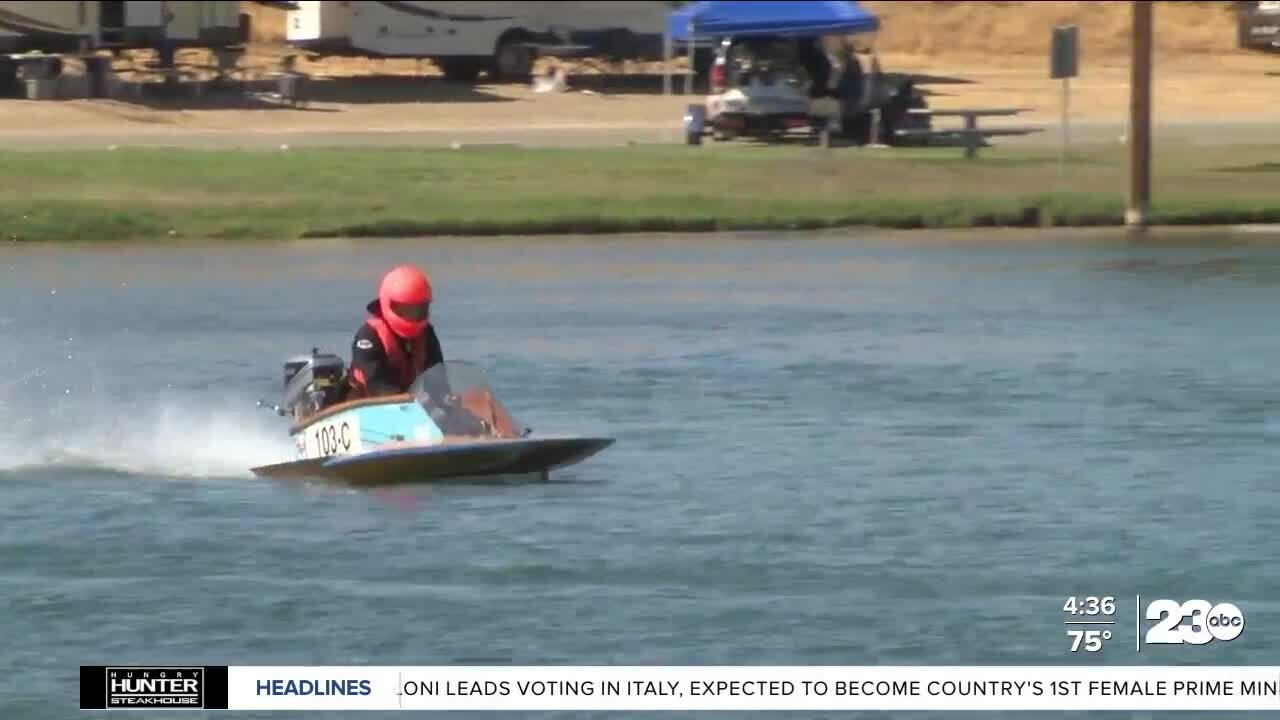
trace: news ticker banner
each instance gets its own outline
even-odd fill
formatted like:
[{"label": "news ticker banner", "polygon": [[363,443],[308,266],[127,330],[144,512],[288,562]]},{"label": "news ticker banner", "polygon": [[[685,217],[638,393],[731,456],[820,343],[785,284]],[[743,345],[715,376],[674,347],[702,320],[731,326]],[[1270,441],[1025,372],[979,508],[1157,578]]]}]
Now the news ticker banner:
[{"label": "news ticker banner", "polygon": [[1078,710],[1154,711],[1280,711],[1280,666],[772,666],[416,666],[215,666],[167,667],[81,666],[81,709],[210,709],[266,711],[406,710],[557,711],[590,710],[660,711],[835,710],[1069,711]]}]

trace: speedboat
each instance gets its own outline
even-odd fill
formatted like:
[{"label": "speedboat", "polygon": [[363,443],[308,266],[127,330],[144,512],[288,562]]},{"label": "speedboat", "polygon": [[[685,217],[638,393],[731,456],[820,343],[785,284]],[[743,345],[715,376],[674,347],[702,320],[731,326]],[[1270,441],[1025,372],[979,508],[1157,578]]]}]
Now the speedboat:
[{"label": "speedboat", "polygon": [[540,436],[517,424],[505,407],[495,396],[482,369],[464,360],[436,364],[421,374],[405,394],[347,400],[346,364],[340,356],[314,351],[289,359],[284,366],[284,404],[258,403],[291,420],[289,431],[296,447],[295,459],[250,469],[259,477],[334,481],[364,486],[428,482],[452,478],[537,474],[546,480],[551,470],[577,464],[613,444],[614,438],[567,435]]}]

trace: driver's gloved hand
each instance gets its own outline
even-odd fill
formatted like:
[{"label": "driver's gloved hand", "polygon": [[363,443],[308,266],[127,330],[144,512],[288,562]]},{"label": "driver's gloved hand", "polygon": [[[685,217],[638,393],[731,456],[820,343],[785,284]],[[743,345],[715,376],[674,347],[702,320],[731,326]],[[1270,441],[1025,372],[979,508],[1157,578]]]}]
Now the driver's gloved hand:
[{"label": "driver's gloved hand", "polygon": [[428,414],[445,435],[491,435],[491,428],[488,422],[463,409],[455,407],[451,408],[433,407]]},{"label": "driver's gloved hand", "polygon": [[489,424],[485,421],[468,412],[459,411],[459,424],[466,427],[466,434],[471,435],[486,435],[490,434]]}]

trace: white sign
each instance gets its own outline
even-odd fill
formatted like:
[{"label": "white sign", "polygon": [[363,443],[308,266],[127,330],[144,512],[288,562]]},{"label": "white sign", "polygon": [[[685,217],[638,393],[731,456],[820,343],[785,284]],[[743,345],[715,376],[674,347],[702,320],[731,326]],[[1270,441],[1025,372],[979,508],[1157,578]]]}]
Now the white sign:
[{"label": "white sign", "polygon": [[315,422],[294,436],[300,458],[310,459],[341,455],[357,454],[361,451],[360,424],[358,412],[346,411]]},{"label": "white sign", "polygon": [[435,667],[231,666],[228,671],[228,703],[231,710],[301,710],[658,711],[851,711],[855,710],[1044,711],[1112,710],[1117,711],[1280,711],[1280,666],[947,666],[757,666],[625,667],[591,666]]}]

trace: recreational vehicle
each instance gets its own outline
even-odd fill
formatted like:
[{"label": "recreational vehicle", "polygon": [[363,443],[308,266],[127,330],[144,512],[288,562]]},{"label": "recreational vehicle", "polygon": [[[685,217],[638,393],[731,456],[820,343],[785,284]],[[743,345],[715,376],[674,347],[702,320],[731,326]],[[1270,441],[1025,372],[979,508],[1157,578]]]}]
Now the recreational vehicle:
[{"label": "recreational vehicle", "polygon": [[51,2],[35,0],[24,2],[0,2],[0,53],[18,53],[38,50],[46,52],[74,52],[82,48],[93,37],[98,21],[98,3],[68,2]]},{"label": "recreational vehicle", "polygon": [[387,0],[339,1],[301,1],[288,13],[286,39],[290,44],[320,55],[429,58],[451,79],[471,81],[484,71],[497,78],[523,77],[529,73],[537,54],[561,54],[572,50],[622,57],[661,57],[663,28],[669,5],[664,2],[632,2],[615,0],[594,2],[403,2]]},{"label": "recreational vehicle", "polygon": [[242,19],[239,1],[156,0],[30,0],[26,1],[0,1],[0,53],[34,52],[65,53],[113,48],[178,47],[215,47],[243,44],[247,39],[247,16]]}]

